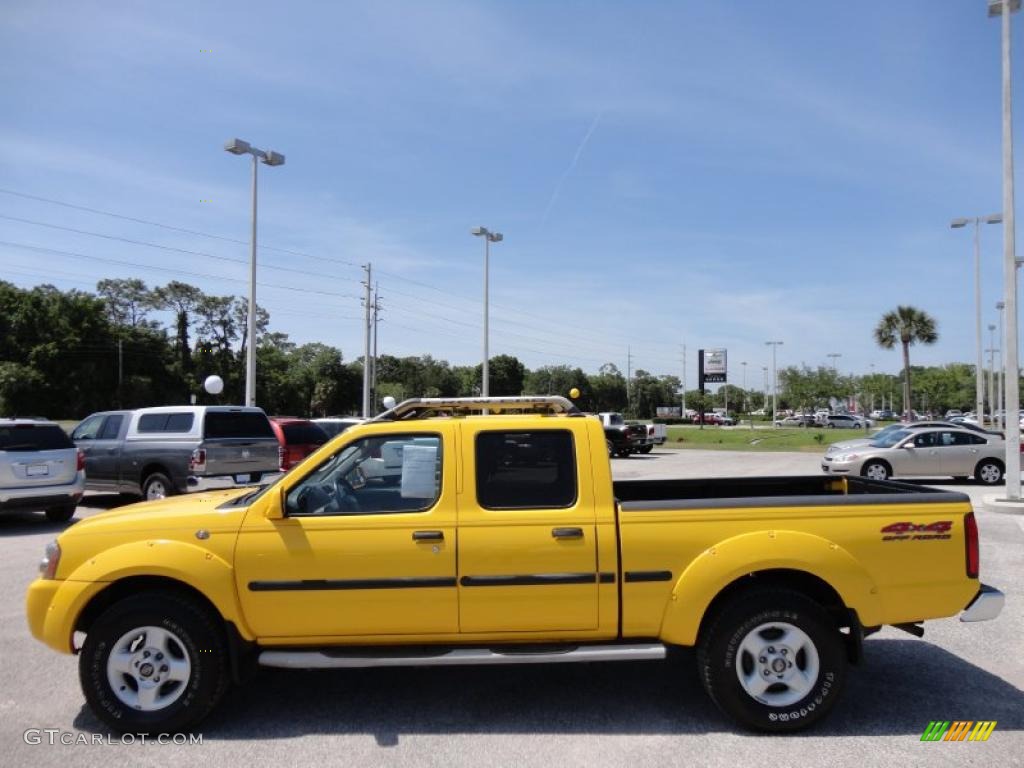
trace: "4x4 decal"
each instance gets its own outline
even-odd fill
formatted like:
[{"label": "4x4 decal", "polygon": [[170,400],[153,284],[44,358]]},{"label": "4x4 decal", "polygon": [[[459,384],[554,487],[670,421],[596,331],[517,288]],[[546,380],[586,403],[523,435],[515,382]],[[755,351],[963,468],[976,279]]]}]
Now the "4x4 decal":
[{"label": "4x4 decal", "polygon": [[918,524],[907,522],[901,522],[889,524],[881,529],[882,541],[921,540],[947,540],[951,538],[952,521],[939,521],[931,523]]}]

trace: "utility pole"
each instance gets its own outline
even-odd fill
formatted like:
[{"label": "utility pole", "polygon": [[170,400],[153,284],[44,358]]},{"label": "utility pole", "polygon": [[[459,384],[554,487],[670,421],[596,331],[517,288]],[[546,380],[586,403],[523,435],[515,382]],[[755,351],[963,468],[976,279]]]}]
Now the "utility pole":
[{"label": "utility pole", "polygon": [[778,384],[776,359],[777,347],[784,343],[781,341],[774,340],[764,342],[772,348],[772,423],[774,424],[777,411],[777,394]]},{"label": "utility pole", "polygon": [[686,418],[686,374],[687,352],[687,347],[685,343],[683,346],[682,363],[682,377],[681,381],[682,397],[682,408],[680,418],[682,419]]},{"label": "utility pole", "polygon": [[122,387],[123,381],[123,341],[120,337],[118,340],[118,403],[119,407],[123,407],[123,401],[122,403],[123,393]]},{"label": "utility pole", "polygon": [[986,351],[990,352],[989,363],[989,422],[990,426],[994,426],[996,422],[996,412],[997,408],[996,391],[996,369],[995,365],[996,357],[995,332],[996,328],[996,324],[989,324],[988,329],[990,333],[990,349]]},{"label": "utility pole", "polygon": [[1000,414],[997,423],[999,429],[1005,430],[1006,411],[1005,408],[1005,376],[1003,339],[1004,333],[1004,322],[1003,313],[1005,309],[1005,303],[1002,301],[998,301],[995,306],[999,314],[998,350],[997,383],[997,399],[998,409]]},{"label": "utility pole", "polygon": [[368,263],[362,267],[367,275],[363,284],[365,288],[365,296],[364,300],[365,312],[364,337],[364,360],[363,383],[362,414],[363,418],[370,417],[371,353],[371,310],[372,264]]},{"label": "utility pole", "polygon": [[631,417],[630,411],[631,407],[631,398],[630,394],[631,386],[631,370],[632,362],[631,347],[627,346],[627,372],[626,383],[627,405],[627,417]]},{"label": "utility pole", "polygon": [[373,318],[372,331],[373,335],[372,348],[371,385],[372,403],[372,409],[376,410],[379,398],[377,396],[377,368],[378,354],[377,350],[378,340],[378,322],[380,306],[379,301],[379,283],[375,281],[373,295]]}]

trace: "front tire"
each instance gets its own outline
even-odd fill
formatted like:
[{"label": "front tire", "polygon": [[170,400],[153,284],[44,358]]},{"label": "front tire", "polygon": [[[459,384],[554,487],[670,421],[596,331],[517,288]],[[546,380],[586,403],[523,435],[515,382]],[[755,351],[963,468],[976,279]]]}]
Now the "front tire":
[{"label": "front tire", "polygon": [[698,670],[707,693],[720,709],[746,727],[770,733],[791,732],[809,727],[827,715],[841,692],[846,676],[846,652],[839,630],[831,616],[819,605],[798,592],[782,589],[759,589],[739,596],[719,612],[703,635],[698,647]]},{"label": "front tire", "polygon": [[885,462],[877,460],[865,462],[861,470],[861,475],[869,479],[876,480],[887,480],[891,478],[892,473],[889,465]]},{"label": "front tire", "polygon": [[226,690],[228,682],[228,662],[223,632],[213,615],[193,600],[168,592],[147,592],[126,598],[116,603],[99,616],[89,630],[79,660],[80,681],[87,703],[98,718],[117,732],[150,733],[175,733],[192,728],[211,711]]},{"label": "front tire", "polygon": [[979,483],[986,485],[996,485],[1003,481],[1004,469],[1002,463],[994,459],[983,459],[977,466],[975,470],[975,477]]}]

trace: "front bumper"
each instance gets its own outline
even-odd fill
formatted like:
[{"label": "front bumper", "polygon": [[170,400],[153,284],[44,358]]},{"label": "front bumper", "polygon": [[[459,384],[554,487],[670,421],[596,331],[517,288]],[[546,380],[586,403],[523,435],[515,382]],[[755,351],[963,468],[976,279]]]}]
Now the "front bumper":
[{"label": "front bumper", "polygon": [[988,585],[982,584],[978,592],[964,610],[960,617],[960,622],[977,622],[995,619],[1002,610],[1005,600],[1005,595],[999,590]]},{"label": "front bumper", "polygon": [[828,474],[857,474],[859,470],[860,461],[837,462],[826,457],[821,464],[822,471]]},{"label": "front bumper", "polygon": [[31,635],[53,649],[65,653],[72,653],[74,649],[72,643],[75,622],[85,605],[108,584],[97,582],[80,582],[37,578],[30,584],[26,596],[26,615]]}]

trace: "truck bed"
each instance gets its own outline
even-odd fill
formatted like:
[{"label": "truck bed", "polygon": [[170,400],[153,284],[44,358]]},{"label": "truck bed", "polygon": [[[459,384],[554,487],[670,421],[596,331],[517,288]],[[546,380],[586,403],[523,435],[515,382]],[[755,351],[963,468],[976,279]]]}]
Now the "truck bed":
[{"label": "truck bed", "polygon": [[622,511],[638,510],[704,509],[716,507],[762,507],[877,504],[894,502],[901,503],[969,502],[966,494],[895,481],[881,481],[858,477],[833,477],[813,475],[804,476],[716,478],[709,479],[633,480],[613,482],[613,493]]}]

